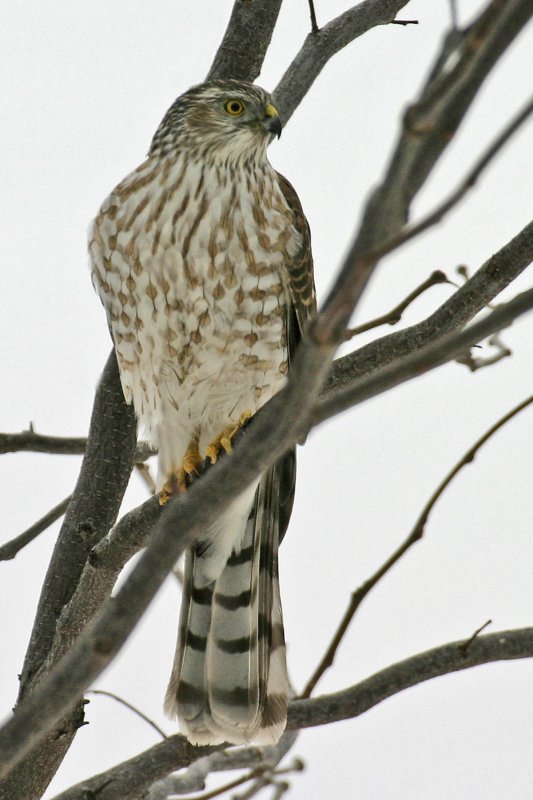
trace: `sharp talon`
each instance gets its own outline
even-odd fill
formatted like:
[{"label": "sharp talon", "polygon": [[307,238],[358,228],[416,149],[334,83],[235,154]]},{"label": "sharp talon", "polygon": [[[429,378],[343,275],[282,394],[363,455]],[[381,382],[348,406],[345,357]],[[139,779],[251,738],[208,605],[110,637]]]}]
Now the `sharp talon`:
[{"label": "sharp talon", "polygon": [[232,452],[233,448],[232,441],[234,437],[247,423],[251,419],[253,415],[251,411],[247,410],[241,414],[237,423],[229,426],[223,430],[219,436],[213,440],[206,449],[206,455],[210,460],[212,464],[216,463],[222,451],[228,454]]},{"label": "sharp talon", "polygon": [[186,492],[193,479],[199,474],[199,468],[202,463],[202,459],[199,452],[198,443],[198,438],[194,437],[190,443],[183,457],[182,466],[174,470],[164,484],[159,497],[159,501],[160,505],[166,505],[173,494]]}]

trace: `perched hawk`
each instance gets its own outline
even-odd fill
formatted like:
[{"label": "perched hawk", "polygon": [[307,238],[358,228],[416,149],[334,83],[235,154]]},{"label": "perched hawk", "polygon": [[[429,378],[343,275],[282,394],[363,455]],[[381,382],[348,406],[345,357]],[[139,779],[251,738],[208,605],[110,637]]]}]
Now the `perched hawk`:
[{"label": "perched hawk", "polygon": [[[193,87],[174,102],[155,134],[147,159],[112,191],[91,226],[89,247],[93,282],[105,308],[115,347],[126,401],[132,404],[151,443],[159,452],[159,481],[162,503],[175,491],[184,491],[206,454],[214,462],[222,451],[231,452],[231,441],[238,428],[284,385],[294,350],[315,307],[309,228],[292,185],[272,168],[266,156],[267,145],[282,128],[270,95],[258,87],[236,80],[212,81]],[[285,728],[288,685],[276,552],[288,523],[294,495],[295,454],[292,450],[247,489],[187,553],[177,649],[165,703],[166,712],[178,718],[182,729],[192,743],[274,743]]]}]

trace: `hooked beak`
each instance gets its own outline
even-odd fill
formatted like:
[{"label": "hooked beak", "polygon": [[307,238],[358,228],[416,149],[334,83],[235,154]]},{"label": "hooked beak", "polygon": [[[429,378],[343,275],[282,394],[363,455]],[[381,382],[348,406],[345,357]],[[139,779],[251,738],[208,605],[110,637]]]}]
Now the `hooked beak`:
[{"label": "hooked beak", "polygon": [[265,127],[268,132],[277,136],[278,139],[281,136],[282,126],[277,109],[272,104],[268,104],[265,108],[265,114],[266,118],[264,122]]}]

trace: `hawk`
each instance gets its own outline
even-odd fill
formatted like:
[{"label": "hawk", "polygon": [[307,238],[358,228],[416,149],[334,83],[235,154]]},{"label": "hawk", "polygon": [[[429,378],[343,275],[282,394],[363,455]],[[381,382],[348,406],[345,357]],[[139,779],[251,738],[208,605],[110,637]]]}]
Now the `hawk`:
[{"label": "hawk", "polygon": [[[141,426],[158,453],[158,483],[163,504],[174,491],[185,491],[206,455],[214,463],[223,451],[230,452],[233,435],[285,384],[295,348],[315,305],[309,228],[294,188],[269,163],[266,152],[270,141],[281,133],[281,120],[269,94],[259,87],[234,80],[215,80],[193,87],[173,103],[156,132],[146,160],[113,190],[90,227],[89,248],[93,283],[106,310],[126,401],[132,403]],[[186,554],[177,650],[164,706],[192,743],[275,743],[286,725],[288,682],[276,553],[291,514],[295,476],[295,454],[293,449],[246,490]]]}]

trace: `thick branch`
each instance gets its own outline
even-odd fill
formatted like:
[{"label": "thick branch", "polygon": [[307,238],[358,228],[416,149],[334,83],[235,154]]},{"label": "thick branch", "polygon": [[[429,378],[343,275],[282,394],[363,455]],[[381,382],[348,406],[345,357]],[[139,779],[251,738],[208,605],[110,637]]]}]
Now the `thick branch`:
[{"label": "thick branch", "polygon": [[0,761],[2,774],[34,747],[46,731],[55,725],[117,653],[184,548],[201,535],[254,478],[270,466],[300,437],[307,426],[307,418],[317,399],[333,351],[309,339],[297,352],[289,384],[252,423],[246,436],[235,448],[235,457],[224,459],[192,486],[186,495],[173,498],[164,511],[146,550],[120,591],[106,606],[94,624],[81,635],[61,661],[17,708],[14,717],[7,722],[0,733]]},{"label": "thick branch", "polygon": [[[394,192],[385,184],[373,198],[362,229],[353,245],[323,312],[310,328],[308,340],[296,356],[288,386],[258,415],[237,447],[235,457],[223,460],[198,481],[185,496],[173,500],[163,514],[148,548],[112,603],[108,603],[92,628],[82,634],[62,661],[20,705],[16,713],[0,733],[2,774],[37,742],[59,720],[119,650],[183,548],[193,541],[244,487],[295,442],[309,426],[309,414],[314,406],[335,344],[342,340],[349,318],[379,258],[367,254],[384,243],[398,228],[395,221],[406,219],[409,202],[424,181],[446,144],[433,134],[455,130],[487,72],[524,22],[524,0],[505,3],[503,9],[500,2],[493,2],[481,18],[485,25],[474,23],[475,39],[465,37],[468,47],[458,50],[459,73],[454,67],[454,79],[450,82],[446,71],[436,72],[406,125],[410,139],[401,142],[394,164]],[[96,446],[92,468],[92,490],[90,499],[81,491],[76,493],[64,526],[76,557],[70,564],[68,551],[53,562],[61,578],[45,588],[24,677],[25,684],[51,651],[52,627],[65,603],[70,599],[91,546],[111,526],[133,457],[134,420],[124,409],[117,378],[115,382],[116,397],[110,401],[109,419],[104,420],[102,441],[90,436],[87,457],[92,443]],[[23,768],[28,773],[41,766],[54,743],[66,738],[52,731],[45,746],[34,752]],[[21,795],[20,782],[2,785],[8,799],[37,797],[34,780]],[[69,637],[60,621],[54,654],[60,654]],[[86,619],[78,605],[74,628],[78,630]],[[94,510],[100,526],[86,513],[91,501],[98,506]],[[75,577],[64,582],[61,571],[66,565]],[[98,596],[89,608],[96,609],[103,598]],[[57,596],[59,588],[61,595],[54,606],[47,601]],[[393,200],[399,205],[393,215],[390,206]],[[383,225],[384,220],[392,220],[392,228]],[[467,48],[476,44],[474,56]],[[101,517],[108,517],[106,530]],[[109,458],[101,455],[109,447]],[[508,313],[517,309],[509,304]],[[113,476],[107,471],[112,464]]]},{"label": "thick branch", "polygon": [[[136,424],[132,410],[125,406],[114,352],[108,360],[101,382],[97,390],[91,421],[89,439],[79,478],[54,550],[43,588],[21,679],[20,698],[30,697],[38,675],[44,664],[50,665],[50,653],[60,615],[73,596],[89,553],[98,540],[106,535],[116,518],[129,479],[135,446]],[[49,730],[63,715],[56,716],[51,726],[46,726],[47,736],[33,752],[31,759],[21,764],[0,786],[0,798],[10,800],[40,797],[59,765],[77,729],[83,722],[82,704],[73,705],[79,695],[71,697],[73,701],[62,709],[70,714],[63,719],[56,730]],[[37,718],[41,713],[37,707],[35,713]]]},{"label": "thick branch", "polygon": [[255,0],[251,3],[236,0],[226,32],[206,79],[221,79],[226,78],[239,79],[253,82],[260,73],[266,52],[270,43],[281,5],[282,0]]}]

